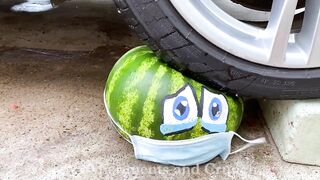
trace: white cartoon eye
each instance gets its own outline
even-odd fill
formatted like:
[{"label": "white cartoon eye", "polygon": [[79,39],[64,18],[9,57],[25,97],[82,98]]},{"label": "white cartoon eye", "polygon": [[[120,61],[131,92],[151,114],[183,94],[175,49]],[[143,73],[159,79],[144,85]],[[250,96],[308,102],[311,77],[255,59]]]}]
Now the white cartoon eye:
[{"label": "white cartoon eye", "polygon": [[201,124],[203,128],[207,131],[211,133],[216,132],[225,132],[227,128],[226,123],[228,116],[228,105],[226,99],[223,95],[216,94],[211,92],[204,88],[203,88],[201,101],[202,107],[202,111]]},{"label": "white cartoon eye", "polygon": [[174,133],[179,133],[183,131],[188,130],[195,126],[197,122],[198,116],[198,106],[195,94],[192,88],[188,85],[186,85],[176,93],[172,95],[166,97],[163,104],[163,124],[159,127],[162,134],[166,135]]}]

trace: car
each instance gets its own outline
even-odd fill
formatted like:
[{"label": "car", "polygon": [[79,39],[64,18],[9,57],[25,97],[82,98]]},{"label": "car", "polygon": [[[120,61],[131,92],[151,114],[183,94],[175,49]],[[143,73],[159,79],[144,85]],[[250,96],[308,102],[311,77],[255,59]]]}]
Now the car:
[{"label": "car", "polygon": [[320,97],[320,0],[188,0],[114,0],[118,8],[118,12],[122,15],[131,28],[135,30],[140,38],[146,41],[153,50],[166,62],[171,66],[189,76],[209,86],[228,92],[247,97],[274,99],[293,99],[316,98]]}]

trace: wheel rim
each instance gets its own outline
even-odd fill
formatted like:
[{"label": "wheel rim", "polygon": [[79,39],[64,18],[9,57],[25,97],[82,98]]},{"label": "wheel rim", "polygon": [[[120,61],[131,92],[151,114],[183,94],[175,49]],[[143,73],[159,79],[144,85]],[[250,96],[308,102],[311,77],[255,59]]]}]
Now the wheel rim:
[{"label": "wheel rim", "polygon": [[304,17],[300,33],[291,34],[291,29],[296,11],[298,0],[273,0],[273,3],[268,24],[266,28],[259,28],[238,20],[234,18],[225,12],[215,4],[213,0],[170,0],[173,5],[185,20],[200,34],[209,41],[220,48],[232,54],[248,61],[269,66],[283,68],[313,68],[320,67],[320,29],[319,25],[320,19],[320,0],[308,0],[306,4]]}]

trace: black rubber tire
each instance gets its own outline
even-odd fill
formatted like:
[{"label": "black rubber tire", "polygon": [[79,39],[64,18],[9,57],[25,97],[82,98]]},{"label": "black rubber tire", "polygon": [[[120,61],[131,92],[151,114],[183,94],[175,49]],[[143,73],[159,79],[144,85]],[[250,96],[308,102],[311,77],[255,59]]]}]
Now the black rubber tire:
[{"label": "black rubber tire", "polygon": [[320,69],[301,69],[299,70],[269,67],[253,63],[234,56],[209,42],[189,26],[174,8],[168,0],[114,0],[118,8],[118,12],[123,15],[130,27],[135,30],[141,39],[147,42],[152,49],[166,62],[171,66],[188,76],[209,86],[231,93],[247,97],[270,99],[299,99],[320,98]]}]

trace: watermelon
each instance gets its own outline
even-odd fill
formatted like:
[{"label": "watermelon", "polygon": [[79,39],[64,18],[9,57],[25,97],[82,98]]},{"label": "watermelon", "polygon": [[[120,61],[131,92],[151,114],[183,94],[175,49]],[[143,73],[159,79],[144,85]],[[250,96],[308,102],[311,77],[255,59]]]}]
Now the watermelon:
[{"label": "watermelon", "polygon": [[[222,96],[227,106],[227,114],[224,115],[226,119],[226,128],[222,131],[236,131],[241,123],[244,107],[243,100],[239,97],[228,95],[205,86],[183,75],[179,72],[169,67],[164,63],[146,46],[141,46],[131,50],[121,57],[110,72],[106,85],[104,95],[104,99],[107,111],[115,126],[119,132],[126,140],[130,141],[128,135],[137,135],[153,139],[164,140],[181,140],[199,137],[211,133],[204,129],[201,119],[201,112],[206,112],[207,108],[201,107],[201,102],[205,102],[209,98],[203,98],[204,91],[215,93],[214,97]],[[183,119],[181,112],[186,115],[187,111],[194,114],[191,119],[193,123],[189,128],[180,131],[179,126],[175,132],[166,134],[165,132],[171,129],[161,128],[165,117],[178,118],[178,120],[169,120],[169,127],[174,126],[176,122],[180,123],[179,119]],[[192,89],[196,103],[191,104],[186,108],[187,99],[183,97],[180,104],[174,106],[170,105],[163,108],[164,104],[169,104],[173,102],[168,98],[175,98],[175,94],[186,91]],[[219,110],[220,103],[213,103],[211,109],[209,108],[210,114],[214,113],[215,117],[219,118],[223,116]],[[169,109],[165,114],[163,109]],[[188,97],[191,102],[192,97]],[[171,116],[171,111],[175,115]]]}]

